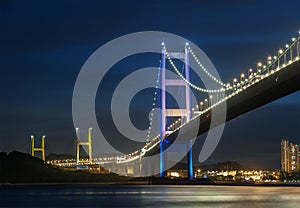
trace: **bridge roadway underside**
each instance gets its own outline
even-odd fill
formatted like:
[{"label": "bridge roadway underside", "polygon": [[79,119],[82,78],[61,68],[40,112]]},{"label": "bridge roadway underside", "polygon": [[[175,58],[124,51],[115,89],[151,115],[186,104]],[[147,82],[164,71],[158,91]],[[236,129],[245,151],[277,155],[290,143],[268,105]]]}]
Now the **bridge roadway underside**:
[{"label": "bridge roadway underside", "polygon": [[[279,71],[274,73],[253,85],[249,87],[245,90],[227,100],[227,112],[226,121],[229,121],[243,114],[280,98],[297,91],[300,90],[300,61],[297,61],[283,69]],[[210,129],[216,127],[224,122],[218,121],[211,125],[211,112],[206,112],[208,113],[202,115],[198,118],[192,121],[180,129],[180,135],[177,131],[165,138],[172,142],[176,139],[177,142],[185,142],[195,137],[195,133],[192,134],[191,132],[195,132],[195,127],[197,130],[197,134],[198,136],[206,132]],[[159,149],[159,144],[158,146],[146,155],[158,154]],[[214,111],[218,112],[218,108]],[[199,118],[201,122],[199,126]]]}]

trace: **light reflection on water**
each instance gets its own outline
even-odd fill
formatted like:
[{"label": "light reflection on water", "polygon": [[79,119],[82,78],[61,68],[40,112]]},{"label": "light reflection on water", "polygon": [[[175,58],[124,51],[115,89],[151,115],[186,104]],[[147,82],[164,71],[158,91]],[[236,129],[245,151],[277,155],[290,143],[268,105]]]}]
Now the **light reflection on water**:
[{"label": "light reflection on water", "polygon": [[47,186],[0,186],[0,207],[70,207],[152,207],[166,208],[187,207],[244,207],[248,208],[259,207],[300,207],[300,187],[266,187],[244,186],[108,186],[86,185],[51,185]]}]

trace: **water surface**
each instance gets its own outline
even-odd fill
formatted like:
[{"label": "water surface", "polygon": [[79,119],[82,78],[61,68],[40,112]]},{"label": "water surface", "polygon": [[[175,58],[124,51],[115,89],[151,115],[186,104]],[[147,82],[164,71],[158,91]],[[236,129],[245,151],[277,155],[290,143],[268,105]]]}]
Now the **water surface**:
[{"label": "water surface", "polygon": [[23,185],[25,186],[18,185],[14,186],[0,186],[0,207],[100,207],[126,207],[131,208],[135,207],[154,208],[173,208],[196,207],[241,207],[245,208],[270,207],[300,207],[300,187],[267,187],[245,186],[151,186],[110,186],[88,185],[41,185],[35,186]]}]

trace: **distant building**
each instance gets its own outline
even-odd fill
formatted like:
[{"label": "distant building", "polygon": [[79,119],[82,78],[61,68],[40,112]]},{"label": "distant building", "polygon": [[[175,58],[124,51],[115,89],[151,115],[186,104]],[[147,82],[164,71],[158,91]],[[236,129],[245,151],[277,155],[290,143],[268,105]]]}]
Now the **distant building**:
[{"label": "distant building", "polygon": [[285,139],[282,139],[281,142],[281,170],[284,172],[289,172],[290,168],[289,146],[289,141]]},{"label": "distant building", "polygon": [[299,163],[299,145],[291,143],[286,139],[282,139],[281,142],[281,170],[284,172],[290,173],[299,171],[300,170]]}]

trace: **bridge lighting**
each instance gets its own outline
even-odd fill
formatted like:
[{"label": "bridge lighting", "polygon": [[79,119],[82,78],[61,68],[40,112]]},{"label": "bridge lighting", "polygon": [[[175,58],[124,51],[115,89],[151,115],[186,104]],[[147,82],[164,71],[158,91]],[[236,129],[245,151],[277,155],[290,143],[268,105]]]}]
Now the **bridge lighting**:
[{"label": "bridge lighting", "polygon": [[242,83],[244,76],[245,78],[245,74],[243,72],[240,76],[240,80]]},{"label": "bridge lighting", "polygon": [[212,95],[209,96],[210,100],[210,106],[212,106],[214,102],[213,97]]},{"label": "bridge lighting", "polygon": [[205,99],[204,102],[204,108],[205,110],[208,106],[207,102],[208,104],[208,99]]},{"label": "bridge lighting", "polygon": [[278,52],[278,66],[276,67],[280,68],[280,54],[284,53],[283,52],[283,50],[281,48]]},{"label": "bridge lighting", "polygon": [[277,59],[277,56],[274,56],[273,59]]},{"label": "bridge lighting", "polygon": [[233,80],[233,87],[237,81],[237,79],[235,77]]},{"label": "bridge lighting", "polygon": [[252,76],[253,69],[251,67],[248,71],[248,76],[249,78],[251,74]]},{"label": "bridge lighting", "polygon": [[262,63],[260,61],[257,65],[257,72],[261,72],[260,68],[262,65]]},{"label": "bridge lighting", "polygon": [[[205,97],[204,104],[208,102],[207,97],[206,99]],[[204,107],[205,109],[205,104]]]},{"label": "bridge lighting", "polygon": [[284,46],[287,48],[290,46],[287,44]]},{"label": "bridge lighting", "polygon": [[292,38],[293,43],[296,39],[297,38]]},{"label": "bridge lighting", "polygon": [[266,62],[270,65],[272,63],[271,59],[272,61],[272,56],[269,56],[268,58],[268,62]]}]

